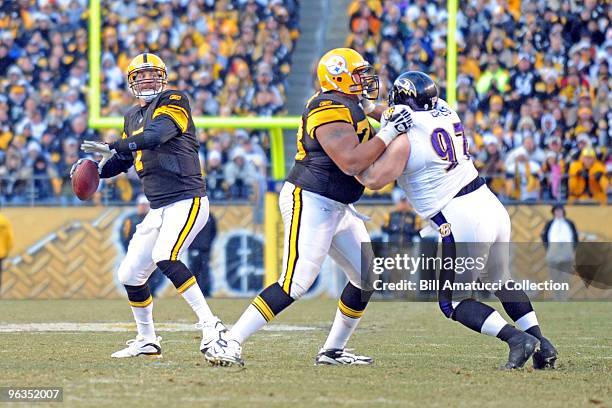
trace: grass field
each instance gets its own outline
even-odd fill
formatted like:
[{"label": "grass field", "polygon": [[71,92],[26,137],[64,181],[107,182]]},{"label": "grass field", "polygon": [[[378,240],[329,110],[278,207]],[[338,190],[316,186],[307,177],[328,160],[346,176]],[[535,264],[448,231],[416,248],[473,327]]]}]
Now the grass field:
[{"label": "grass field", "polygon": [[[271,325],[288,331],[272,330],[255,334],[244,347],[245,370],[210,367],[198,351],[198,331],[161,331],[164,358],[159,360],[135,359],[113,360],[108,357],[134,334],[128,331],[94,331],[101,326],[86,326],[89,322],[109,323],[104,327],[126,330],[134,326],[117,324],[132,322],[131,313],[125,301],[61,301],[0,301],[0,386],[64,386],[64,405],[71,406],[184,406],[327,406],[475,406],[550,407],[571,406],[612,407],[612,305],[608,303],[541,303],[536,305],[544,331],[555,343],[560,352],[559,369],[552,371],[535,371],[530,368],[512,372],[497,370],[507,356],[506,346],[498,340],[476,334],[444,318],[434,303],[372,303],[350,345],[360,352],[375,357],[375,365],[366,367],[314,367],[313,358],[323,342],[335,310],[335,302],[331,300],[299,301]],[[154,315],[158,323],[182,323],[184,327],[193,321],[191,312],[180,298],[156,301]],[[247,304],[248,300],[212,300],[211,307],[226,322],[233,323]],[[63,328],[70,331],[39,331],[15,332],[15,324],[74,322],[85,325]],[[30,331],[39,326],[29,324]]]}]

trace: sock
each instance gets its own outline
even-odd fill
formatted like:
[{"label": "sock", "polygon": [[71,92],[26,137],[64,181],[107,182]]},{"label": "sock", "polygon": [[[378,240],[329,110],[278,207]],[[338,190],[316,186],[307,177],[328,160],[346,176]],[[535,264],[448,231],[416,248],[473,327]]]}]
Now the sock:
[{"label": "sock", "polygon": [[196,279],[188,268],[180,261],[173,261],[165,260],[157,263],[160,269],[172,282],[179,293],[180,293],[197,315],[200,322],[204,322],[211,321],[214,317],[197,283]]},{"label": "sock", "polygon": [[483,303],[471,299],[467,299],[460,302],[454,310],[452,318],[467,327],[477,332],[493,336],[497,336],[507,324],[501,315],[493,308]]},{"label": "sock", "polygon": [[258,310],[251,303],[238,320],[229,331],[228,337],[242,344],[246,339],[259,330],[268,322]]},{"label": "sock", "polygon": [[369,291],[363,291],[349,282],[345,287],[339,300],[338,307],[330,332],[323,347],[325,349],[344,349],[350,337],[358,325],[370,298],[373,292]]},{"label": "sock", "polygon": [[136,321],[138,334],[146,339],[153,340],[157,337],[155,333],[152,311],[153,311],[153,303],[151,302],[148,306],[144,307],[131,307],[135,321]]},{"label": "sock", "polygon": [[527,295],[522,290],[508,289],[504,286],[503,288],[495,292],[496,297],[501,301],[505,311],[511,319],[515,322],[519,329],[528,333],[538,338],[538,339],[542,337],[536,314]]},{"label": "sock", "polygon": [[507,326],[511,327],[502,316],[498,312],[494,310],[485,320],[482,325],[480,332],[487,335],[497,337],[502,330]]},{"label": "sock", "polygon": [[207,322],[212,321],[215,317],[208,305],[204,297],[202,292],[197,283],[194,283],[183,292],[181,293],[183,297],[191,307],[198,317],[200,322]]},{"label": "sock", "polygon": [[138,334],[149,340],[154,340],[156,337],[152,313],[153,309],[153,299],[150,293],[149,286],[147,284],[138,286],[124,285],[127,292],[129,301],[137,327]]},{"label": "sock", "polygon": [[228,336],[241,344],[254,333],[261,329],[265,324],[271,320],[278,314],[294,302],[293,298],[283,291],[281,287],[278,283],[274,283],[265,289],[255,298],[229,332]]}]

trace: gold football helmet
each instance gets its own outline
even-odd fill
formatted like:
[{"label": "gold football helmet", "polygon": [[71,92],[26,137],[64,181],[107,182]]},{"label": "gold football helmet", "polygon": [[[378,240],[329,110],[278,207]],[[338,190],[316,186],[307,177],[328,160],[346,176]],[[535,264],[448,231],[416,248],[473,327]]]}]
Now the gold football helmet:
[{"label": "gold football helmet", "polygon": [[378,77],[375,73],[374,69],[359,53],[352,49],[348,48],[336,48],[328,52],[320,59],[317,69],[317,74],[322,92],[333,90],[347,94],[356,95],[361,95],[367,99],[374,100],[378,99],[379,83]]},{"label": "gold football helmet", "polygon": [[168,76],[166,66],[162,59],[155,54],[147,53],[142,53],[135,57],[128,66],[127,75],[129,88],[136,97],[143,99],[148,102],[154,98],[162,92],[167,84],[167,80]]}]

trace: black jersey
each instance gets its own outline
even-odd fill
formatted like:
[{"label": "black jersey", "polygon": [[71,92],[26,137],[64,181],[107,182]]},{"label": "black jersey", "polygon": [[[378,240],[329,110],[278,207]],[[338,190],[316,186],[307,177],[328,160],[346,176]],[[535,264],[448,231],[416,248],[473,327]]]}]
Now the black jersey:
[{"label": "black jersey", "polygon": [[316,138],[316,128],[322,125],[335,122],[347,122],[353,126],[361,143],[367,142],[373,133],[369,122],[359,102],[350,97],[335,93],[328,92],[316,94],[307,102],[297,136],[297,153],[295,157],[295,164],[286,180],[305,190],[316,193],[342,203],[348,204],[357,201],[363,193],[364,187],[355,177],[345,174],[326,153]]},{"label": "black jersey", "polygon": [[173,137],[153,149],[139,150],[132,153],[134,167],[143,183],[144,193],[150,202],[151,208],[158,208],[182,200],[206,195],[205,182],[198,155],[199,146],[187,96],[182,92],[174,90],[165,90],[144,107],[136,106],[129,110],[124,118],[124,127],[122,138],[128,139],[141,133],[158,115],[165,115],[171,119],[181,131],[177,136]]}]

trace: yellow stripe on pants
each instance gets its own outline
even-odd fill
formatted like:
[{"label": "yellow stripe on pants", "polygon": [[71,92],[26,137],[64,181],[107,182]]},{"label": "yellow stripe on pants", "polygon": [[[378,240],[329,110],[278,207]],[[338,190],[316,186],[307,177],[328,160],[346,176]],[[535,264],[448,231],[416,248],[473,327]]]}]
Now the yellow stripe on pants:
[{"label": "yellow stripe on pants", "polygon": [[172,249],[171,254],[170,260],[174,261],[178,259],[178,255],[182,246],[193,227],[195,223],[200,207],[200,197],[195,197],[193,200],[186,223],[183,227],[175,244]]},{"label": "yellow stripe on pants", "polygon": [[293,194],[293,208],[290,229],[289,246],[289,250],[287,264],[283,286],[283,290],[290,295],[291,285],[294,272],[297,262],[299,254],[298,253],[298,243],[302,205],[302,196],[300,187],[295,187]]}]

